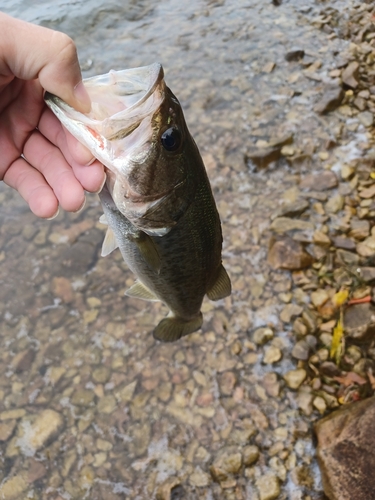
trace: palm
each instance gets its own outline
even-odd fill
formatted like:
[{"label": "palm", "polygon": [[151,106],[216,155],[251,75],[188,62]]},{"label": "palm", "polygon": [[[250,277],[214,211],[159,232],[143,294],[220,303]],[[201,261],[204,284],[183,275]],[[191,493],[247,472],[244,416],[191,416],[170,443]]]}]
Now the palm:
[{"label": "palm", "polygon": [[99,188],[103,178],[103,169],[98,162],[88,168],[84,166],[92,159],[92,155],[80,145],[62,126],[46,106],[43,99],[43,90],[38,80],[25,81],[16,78],[12,79],[7,75],[0,75],[0,149],[2,153],[0,159],[0,178],[13,188],[17,189],[29,204],[32,211],[41,217],[51,217],[56,213],[59,202],[64,209],[74,211],[79,209],[84,202],[84,190],[94,191]]}]

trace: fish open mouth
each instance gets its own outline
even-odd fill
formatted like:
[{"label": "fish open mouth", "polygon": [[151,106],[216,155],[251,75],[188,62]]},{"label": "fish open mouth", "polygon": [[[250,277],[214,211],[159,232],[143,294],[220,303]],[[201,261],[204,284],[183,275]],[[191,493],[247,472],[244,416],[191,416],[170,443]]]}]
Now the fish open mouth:
[{"label": "fish open mouth", "polygon": [[124,154],[128,155],[131,150],[141,147],[148,140],[150,127],[147,119],[159,108],[164,97],[164,73],[161,64],[155,63],[149,66],[119,71],[111,71],[106,74],[84,79],[83,82],[92,102],[92,109],[88,114],[84,114],[74,109],[56,96],[46,92],[44,98],[47,104],[69,132],[87,147],[95,157],[105,165],[109,170],[120,172]]}]

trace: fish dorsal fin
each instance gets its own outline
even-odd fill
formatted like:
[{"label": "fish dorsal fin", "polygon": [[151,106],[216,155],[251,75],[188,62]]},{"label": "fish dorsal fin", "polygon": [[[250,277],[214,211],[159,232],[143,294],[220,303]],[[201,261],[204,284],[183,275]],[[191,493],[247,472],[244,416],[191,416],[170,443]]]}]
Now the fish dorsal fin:
[{"label": "fish dorsal fin", "polygon": [[135,236],[132,236],[132,240],[137,246],[143,258],[152,270],[158,273],[160,272],[161,262],[160,257],[154,242],[151,237],[141,231]]},{"label": "fish dorsal fin", "polygon": [[102,214],[99,219],[99,221],[101,224],[108,225],[108,222],[105,214]]},{"label": "fish dorsal fin", "polygon": [[159,301],[159,299],[144,285],[140,282],[138,281],[128,289],[125,293],[127,296],[144,300],[149,301]]},{"label": "fish dorsal fin", "polygon": [[108,255],[114,250],[118,248],[118,244],[116,240],[115,236],[112,230],[113,229],[108,228],[103,242],[101,256],[104,257]]},{"label": "fish dorsal fin", "polygon": [[231,282],[229,277],[225,269],[221,263],[216,280],[212,287],[207,291],[207,295],[209,299],[215,301],[226,297],[231,294]]}]

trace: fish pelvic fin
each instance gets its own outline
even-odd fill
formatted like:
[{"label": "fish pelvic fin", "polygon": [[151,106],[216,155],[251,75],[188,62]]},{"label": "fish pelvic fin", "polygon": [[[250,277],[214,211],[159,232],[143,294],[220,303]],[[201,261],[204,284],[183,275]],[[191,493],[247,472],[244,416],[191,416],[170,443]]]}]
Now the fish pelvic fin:
[{"label": "fish pelvic fin", "polygon": [[163,319],[157,326],[153,333],[154,338],[160,341],[165,342],[173,342],[178,340],[182,337],[191,333],[197,330],[201,327],[203,320],[201,311],[199,314],[190,320],[184,320],[178,317],[171,316]]},{"label": "fish pelvic fin", "polygon": [[102,247],[101,256],[104,257],[108,255],[114,250],[119,247],[115,237],[114,233],[112,229],[108,228],[104,239]]},{"label": "fish pelvic fin", "polygon": [[215,301],[226,297],[231,294],[231,282],[229,277],[225,269],[221,263],[217,277],[212,287],[207,291],[207,295],[209,299]]},{"label": "fish pelvic fin", "polygon": [[140,231],[136,236],[132,236],[131,239],[137,246],[143,258],[150,268],[157,273],[161,272],[160,271],[161,265],[161,260],[157,249],[154,242],[151,237],[142,231]]},{"label": "fish pelvic fin", "polygon": [[128,289],[125,293],[127,296],[140,299],[142,300],[151,301],[159,301],[159,299],[144,285],[140,282],[138,281]]}]

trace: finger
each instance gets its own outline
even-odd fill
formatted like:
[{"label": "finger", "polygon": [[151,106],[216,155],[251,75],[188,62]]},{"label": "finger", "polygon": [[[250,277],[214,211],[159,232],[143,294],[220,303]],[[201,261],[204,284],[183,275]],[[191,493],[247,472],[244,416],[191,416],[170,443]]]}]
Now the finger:
[{"label": "finger", "polygon": [[62,126],[58,120],[50,110],[46,108],[42,115],[38,126],[39,130],[48,140],[59,148],[67,161],[71,166],[76,177],[86,191],[93,192],[99,192],[105,181],[104,169],[101,163],[94,158],[89,150],[78,141]]},{"label": "finger", "polygon": [[9,168],[5,174],[3,179],[6,184],[17,190],[28,204],[31,210],[36,216],[44,218],[53,218],[58,212],[58,201],[53,191],[40,172],[31,166],[22,158],[18,158]]},{"label": "finger", "polygon": [[89,112],[91,108],[91,102],[83,83],[77,55],[76,47],[72,39],[63,33],[52,30],[25,22],[0,13],[0,28],[4,38],[4,45],[1,57],[3,65],[10,73],[23,80],[32,80],[38,78],[43,88],[59,97],[76,109],[82,112]]},{"label": "finger", "polygon": [[70,166],[66,161],[60,150],[48,141],[39,131],[34,131],[24,146],[24,154],[28,162],[42,174],[47,182],[53,190],[60,204],[64,210],[71,211],[77,211],[83,206],[85,199],[84,190],[80,183],[76,178]]}]

